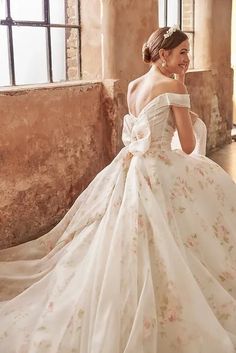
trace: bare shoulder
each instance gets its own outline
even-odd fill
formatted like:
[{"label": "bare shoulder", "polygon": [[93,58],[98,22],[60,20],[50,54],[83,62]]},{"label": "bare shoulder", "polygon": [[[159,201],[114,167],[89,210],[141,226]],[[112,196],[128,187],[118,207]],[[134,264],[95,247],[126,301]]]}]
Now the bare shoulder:
[{"label": "bare shoulder", "polygon": [[141,81],[142,81],[143,77],[144,76],[141,76],[130,82],[129,81],[128,88],[128,95],[132,93],[133,93],[133,90],[134,92]]},{"label": "bare shoulder", "polygon": [[127,94],[127,98],[128,108],[130,105],[130,101],[131,103],[133,99],[136,95],[136,92],[140,90],[140,87],[142,87],[142,84],[144,80],[144,76],[146,76],[145,75],[141,76],[132,81],[128,84]]},{"label": "bare shoulder", "polygon": [[163,93],[170,93],[183,94],[187,94],[188,92],[186,87],[184,84],[177,80],[169,78],[164,78],[164,79],[160,81],[155,83],[152,88],[153,96],[156,96]]},{"label": "bare shoulder", "polygon": [[130,83],[129,81],[127,92],[127,96],[129,97],[131,93],[132,92],[133,92],[135,85],[135,81],[131,81]]}]

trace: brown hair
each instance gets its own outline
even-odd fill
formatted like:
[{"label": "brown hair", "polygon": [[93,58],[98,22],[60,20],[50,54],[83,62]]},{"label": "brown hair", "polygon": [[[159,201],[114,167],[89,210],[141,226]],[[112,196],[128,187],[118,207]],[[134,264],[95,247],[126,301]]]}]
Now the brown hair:
[{"label": "brown hair", "polygon": [[170,50],[175,48],[176,47],[188,38],[188,36],[182,31],[177,29],[177,30],[172,33],[169,37],[165,38],[164,36],[170,28],[171,27],[162,27],[152,33],[149,38],[147,42],[145,43],[144,44],[142,49],[143,61],[147,63],[153,63],[157,61],[160,57],[159,54],[159,50],[161,49]]}]

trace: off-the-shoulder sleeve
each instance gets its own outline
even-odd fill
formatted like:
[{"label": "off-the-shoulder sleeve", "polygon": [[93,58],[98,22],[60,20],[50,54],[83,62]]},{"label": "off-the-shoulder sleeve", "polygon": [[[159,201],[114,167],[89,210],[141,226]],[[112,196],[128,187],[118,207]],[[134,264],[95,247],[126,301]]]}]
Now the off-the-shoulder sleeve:
[{"label": "off-the-shoulder sleeve", "polygon": [[189,94],[184,94],[170,93],[166,93],[161,97],[163,100],[163,105],[170,105],[174,106],[185,107],[190,108],[190,98]]}]

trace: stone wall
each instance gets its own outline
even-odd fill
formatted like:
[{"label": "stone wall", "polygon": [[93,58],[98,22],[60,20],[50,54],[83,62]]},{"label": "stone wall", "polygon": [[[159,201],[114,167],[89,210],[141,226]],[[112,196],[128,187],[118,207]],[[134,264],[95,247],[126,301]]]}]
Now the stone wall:
[{"label": "stone wall", "polygon": [[93,83],[62,86],[53,85],[39,89],[13,89],[0,93],[0,159],[1,163],[0,176],[0,188],[1,192],[0,205],[0,247],[4,247],[17,244],[39,236],[50,230],[63,216],[75,199],[94,177],[114,156],[120,146],[117,145],[118,137],[116,132],[120,129],[121,123],[119,119],[123,113],[120,99],[119,86],[115,81],[109,80],[103,83]]}]

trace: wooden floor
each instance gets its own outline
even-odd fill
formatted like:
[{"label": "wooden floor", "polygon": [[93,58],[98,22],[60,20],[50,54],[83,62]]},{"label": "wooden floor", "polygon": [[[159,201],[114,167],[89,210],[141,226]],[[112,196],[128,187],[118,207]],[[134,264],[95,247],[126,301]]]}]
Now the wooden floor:
[{"label": "wooden floor", "polygon": [[223,168],[224,168],[227,173],[229,173],[236,183],[236,143],[235,141],[230,144],[225,146],[221,149],[209,155],[208,157],[215,161],[218,164]]}]

